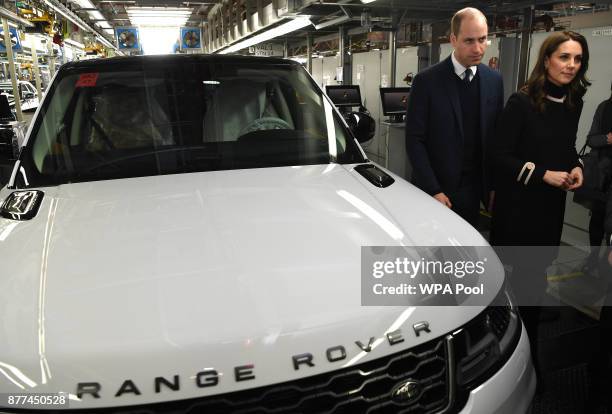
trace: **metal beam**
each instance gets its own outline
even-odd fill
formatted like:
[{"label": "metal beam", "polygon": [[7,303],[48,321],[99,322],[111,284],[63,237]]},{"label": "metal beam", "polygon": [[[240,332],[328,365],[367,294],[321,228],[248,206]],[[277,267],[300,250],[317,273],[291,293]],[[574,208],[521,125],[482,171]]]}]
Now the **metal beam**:
[{"label": "metal beam", "polygon": [[[529,7],[535,7],[552,4],[559,3],[563,3],[558,0],[528,0],[526,1],[510,2],[506,5],[499,7],[494,6],[487,8],[496,12],[509,12],[523,10]],[[612,3],[612,0],[605,0],[603,1],[597,1],[597,3]]]},{"label": "metal beam", "polygon": [[55,59],[53,47],[53,43],[49,38],[46,45],[47,45],[49,58],[48,58],[50,73],[50,77],[52,78],[55,73]]},{"label": "metal beam", "polygon": [[328,28],[331,30],[335,29],[335,26],[339,26],[352,21],[360,21],[360,17],[350,17],[340,16],[340,17],[324,22],[323,23],[314,25],[314,28],[318,31]]},{"label": "metal beam", "polygon": [[[453,13],[457,11],[457,7],[443,7],[432,5],[429,3],[423,3],[419,4],[410,4],[400,8],[399,10],[403,10],[438,11],[442,11],[449,12]],[[388,10],[393,8],[389,5],[363,4],[350,4],[342,3],[342,4],[319,1],[315,3],[310,3],[322,6],[348,7],[364,9],[364,8],[371,9],[384,9]]]},{"label": "metal beam", "polygon": [[[338,17],[324,22],[323,23],[317,24],[314,26],[316,30],[318,30],[329,27],[334,25],[338,25],[346,22],[352,19],[344,9],[343,8],[344,15]],[[356,19],[354,20],[358,20],[360,19]]]},{"label": "metal beam", "polygon": [[[12,47],[6,47],[7,58],[9,65],[9,72],[13,89],[14,101],[15,105],[16,115],[17,121],[23,121],[23,115],[21,110],[20,97],[20,93],[17,81],[17,76],[15,68],[13,50],[12,52]],[[12,45],[8,23],[7,17],[3,17],[2,22],[4,38],[4,44],[8,46],[8,45]]]},{"label": "metal beam", "polygon": [[347,28],[340,26],[338,34],[339,34],[339,46],[340,66],[342,69],[342,84],[348,85],[352,84],[352,56],[348,54],[350,46],[350,39],[347,32]]},{"label": "metal beam", "polygon": [[245,0],[246,15],[247,23],[247,31],[250,32],[254,31],[255,29],[254,15],[256,11],[256,6],[254,0]]},{"label": "metal beam", "polygon": [[238,28],[238,33],[240,37],[244,36],[245,32],[244,34],[241,12],[240,7],[240,3],[239,1],[235,3],[235,21]]},{"label": "metal beam", "polygon": [[397,30],[389,31],[389,50],[388,48],[389,56],[389,87],[395,87],[396,69],[397,56],[396,43],[396,37]]},{"label": "metal beam", "polygon": [[307,69],[310,74],[312,74],[312,37],[310,33],[308,33],[307,36]]},{"label": "metal beam", "polygon": [[33,67],[34,77],[37,94],[37,97],[39,104],[42,100],[42,85],[39,68],[38,63],[38,59],[36,43],[36,39],[32,36],[30,46],[31,44],[31,52]]},{"label": "metal beam", "polygon": [[440,38],[446,35],[447,30],[449,25],[449,21],[444,21],[431,24],[432,34],[431,45],[431,49],[429,57],[429,65],[437,64],[440,60],[441,46]]},{"label": "metal beam", "polygon": [[524,9],[523,31],[521,37],[520,54],[517,81],[517,88],[521,88],[526,83],[528,74],[528,66],[529,52],[533,23],[534,7],[532,6]]},{"label": "metal beam", "polygon": [[257,9],[258,17],[258,28],[263,27],[264,23],[263,8],[263,0],[256,0]]}]

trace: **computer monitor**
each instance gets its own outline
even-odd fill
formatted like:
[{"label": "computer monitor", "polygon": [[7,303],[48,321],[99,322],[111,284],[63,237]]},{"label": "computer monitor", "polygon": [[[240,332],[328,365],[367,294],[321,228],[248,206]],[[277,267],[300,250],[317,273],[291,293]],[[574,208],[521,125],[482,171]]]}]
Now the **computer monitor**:
[{"label": "computer monitor", "polygon": [[406,112],[410,90],[410,87],[397,87],[393,88],[380,88],[381,100],[384,115],[391,117],[392,121],[397,122],[401,122],[403,116]]},{"label": "computer monitor", "polygon": [[326,92],[329,97],[332,101],[337,107],[349,107],[360,106],[362,105],[359,85],[326,85]]}]

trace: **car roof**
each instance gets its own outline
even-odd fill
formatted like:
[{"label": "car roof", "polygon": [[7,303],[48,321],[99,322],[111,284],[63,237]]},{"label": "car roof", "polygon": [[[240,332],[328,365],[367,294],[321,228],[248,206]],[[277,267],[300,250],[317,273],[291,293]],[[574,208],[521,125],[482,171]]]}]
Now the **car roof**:
[{"label": "car roof", "polygon": [[289,59],[265,57],[230,55],[184,54],[176,54],[174,55],[129,56],[118,56],[110,58],[92,59],[70,62],[62,65],[61,70],[86,69],[98,68],[102,65],[107,67],[110,66],[128,66],[141,64],[145,65],[153,65],[161,63],[168,64],[183,64],[191,62],[225,63],[232,64],[250,64],[254,63],[261,64],[269,64],[273,65],[284,64],[299,65],[299,63]]}]

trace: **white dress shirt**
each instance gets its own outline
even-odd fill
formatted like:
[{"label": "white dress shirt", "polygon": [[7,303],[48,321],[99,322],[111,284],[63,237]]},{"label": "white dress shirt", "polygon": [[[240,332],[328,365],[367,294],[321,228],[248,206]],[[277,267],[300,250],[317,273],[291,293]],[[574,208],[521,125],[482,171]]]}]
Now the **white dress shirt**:
[{"label": "white dress shirt", "polygon": [[[460,64],[456,58],[455,59],[454,50],[451,55],[451,59],[454,67],[454,70],[458,77],[463,80],[465,76],[465,72],[467,68]],[[471,71],[472,73],[470,78],[470,82],[476,74],[477,68],[477,66],[470,66]]]}]

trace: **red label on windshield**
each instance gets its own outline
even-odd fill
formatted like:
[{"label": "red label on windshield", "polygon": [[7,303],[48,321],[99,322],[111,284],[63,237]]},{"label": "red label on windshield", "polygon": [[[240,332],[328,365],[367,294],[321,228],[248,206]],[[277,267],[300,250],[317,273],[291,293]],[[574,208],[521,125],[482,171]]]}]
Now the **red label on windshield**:
[{"label": "red label on windshield", "polygon": [[76,84],[76,87],[92,87],[96,85],[99,74],[100,73],[86,73],[80,75],[78,80]]}]

